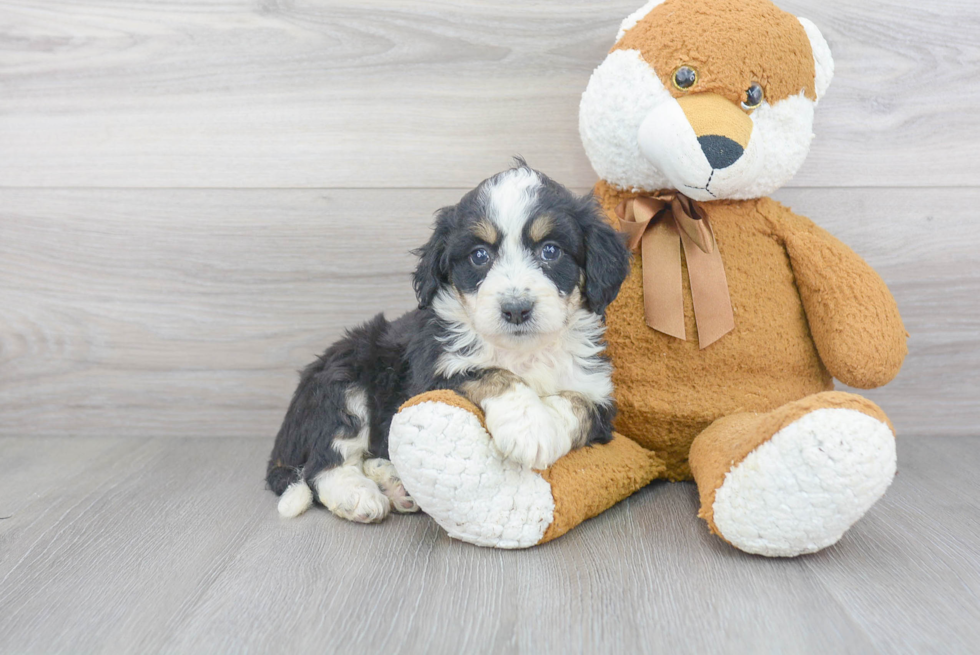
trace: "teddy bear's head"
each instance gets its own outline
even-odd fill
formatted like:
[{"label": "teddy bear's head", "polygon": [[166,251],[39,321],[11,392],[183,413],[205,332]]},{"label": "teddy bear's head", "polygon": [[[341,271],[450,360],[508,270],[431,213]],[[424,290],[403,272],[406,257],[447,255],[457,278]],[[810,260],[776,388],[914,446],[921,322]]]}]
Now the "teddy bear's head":
[{"label": "teddy bear's head", "polygon": [[813,23],[780,10],[769,0],[652,0],[624,21],[612,51],[593,74],[580,106],[580,132],[587,156],[602,179],[624,190],[676,190],[698,201],[756,198],[769,195],[792,178],[805,161],[811,140],[815,105],[830,85],[834,66],[827,43]]}]

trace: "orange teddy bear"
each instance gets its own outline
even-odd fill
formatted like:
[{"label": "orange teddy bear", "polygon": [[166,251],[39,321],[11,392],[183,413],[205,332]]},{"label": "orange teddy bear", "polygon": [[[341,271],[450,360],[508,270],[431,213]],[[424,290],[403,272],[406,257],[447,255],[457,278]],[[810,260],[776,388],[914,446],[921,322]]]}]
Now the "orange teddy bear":
[{"label": "orange teddy bear", "polygon": [[[743,551],[771,556],[796,556],[833,545],[884,493],[896,471],[894,430],[882,409],[861,396],[833,391],[833,378],[858,389],[882,386],[896,376],[906,354],[906,334],[895,301],[878,275],[852,250],[816,225],[767,197],[797,173],[809,152],[815,106],[830,84],[834,69],[828,45],[814,24],[782,11],[768,0],[653,0],[625,20],[611,52],[594,73],[580,104],[580,131],[587,156],[601,179],[594,189],[612,224],[626,233],[636,253],[632,272],[607,314],[607,348],[614,364],[619,436],[610,444],[573,452],[544,472],[516,469],[495,454],[476,407],[445,393],[415,398],[396,416],[390,437],[392,458],[410,494],[452,535],[484,546],[525,547],[551,539],[657,478],[697,481],[702,516],[713,532]],[[455,480],[456,459],[492,474]]]}]

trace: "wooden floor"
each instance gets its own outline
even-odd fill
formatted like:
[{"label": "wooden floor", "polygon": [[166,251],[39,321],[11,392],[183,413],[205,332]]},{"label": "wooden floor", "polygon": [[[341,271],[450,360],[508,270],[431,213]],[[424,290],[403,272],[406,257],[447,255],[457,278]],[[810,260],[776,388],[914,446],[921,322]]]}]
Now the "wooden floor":
[{"label": "wooden floor", "polygon": [[493,551],[451,541],[426,515],[394,516],[379,526],[353,525],[319,510],[290,521],[278,518],[272,493],[263,490],[262,473],[269,442],[257,439],[0,438],[0,542],[0,653],[248,652],[265,653],[976,653],[980,637],[980,514],[977,509],[980,438],[901,439],[899,475],[886,497],[833,548],[791,561],[743,555],[711,536],[696,514],[697,499],[693,485],[657,483],[551,544],[524,552]]},{"label": "wooden floor", "polygon": [[835,547],[800,560],[774,561],[740,554],[707,533],[692,486],[656,484],[552,544],[521,553],[488,551],[450,541],[426,516],[394,517],[381,526],[350,526],[320,511],[282,522],[262,481],[266,454],[302,367],[349,326],[383,310],[391,316],[414,305],[409,251],[427,239],[432,214],[522,153],[534,167],[583,192],[596,181],[577,134],[578,103],[590,75],[611,47],[618,25],[642,0],[69,0],[0,0],[0,655],[27,653],[699,653],[980,653],[980,485],[980,156],[980,4],[975,0],[776,0],[780,6],[819,24],[835,55],[837,76],[817,112],[813,150],[801,172],[775,197],[837,235],[879,271],[895,295],[911,336],[909,357],[894,383],[866,394],[886,409],[900,433],[901,474],[884,500]]}]

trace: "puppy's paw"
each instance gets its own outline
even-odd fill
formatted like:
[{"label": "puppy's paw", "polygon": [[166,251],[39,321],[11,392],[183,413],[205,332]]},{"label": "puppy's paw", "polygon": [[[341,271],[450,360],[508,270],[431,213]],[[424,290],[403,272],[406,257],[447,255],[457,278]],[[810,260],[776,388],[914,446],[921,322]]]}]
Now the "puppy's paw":
[{"label": "puppy's paw", "polygon": [[571,450],[571,440],[567,429],[548,406],[527,385],[518,385],[501,395],[485,399],[483,405],[485,411],[487,428],[497,449],[504,456],[533,469],[546,469]]},{"label": "puppy's paw", "polygon": [[413,513],[419,510],[418,505],[406,490],[393,465],[389,460],[378,458],[364,461],[363,468],[365,476],[376,483],[384,495],[390,500],[392,508],[398,513]]},{"label": "puppy's paw", "polygon": [[367,478],[356,466],[341,466],[324,472],[316,477],[315,482],[318,498],[323,505],[338,517],[361,523],[373,523],[382,521],[390,512],[391,504],[387,496],[382,493],[375,482]]}]

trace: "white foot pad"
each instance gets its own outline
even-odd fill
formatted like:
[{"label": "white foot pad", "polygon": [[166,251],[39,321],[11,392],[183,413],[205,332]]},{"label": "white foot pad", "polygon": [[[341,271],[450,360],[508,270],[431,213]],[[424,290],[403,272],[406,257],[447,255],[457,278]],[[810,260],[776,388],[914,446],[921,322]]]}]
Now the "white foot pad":
[{"label": "white foot pad", "polygon": [[488,433],[472,413],[443,403],[424,402],[401,411],[393,419],[389,436],[389,450],[391,458],[405,487],[421,508],[453,537],[476,545],[503,548],[526,548],[538,543],[553,520],[554,504],[550,486],[541,476],[530,469],[502,456],[492,444]]},{"label": "white foot pad", "polygon": [[863,413],[848,409],[820,409],[804,416],[787,426],[751,453],[725,477],[725,481],[717,491],[713,508],[715,524],[726,540],[745,552],[775,557],[786,557],[815,552],[833,544],[882,496],[894,477],[896,469],[895,439],[888,425]]}]

